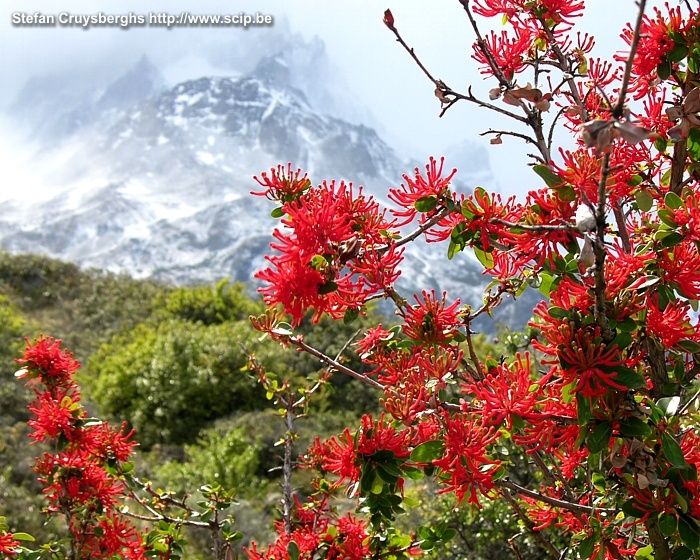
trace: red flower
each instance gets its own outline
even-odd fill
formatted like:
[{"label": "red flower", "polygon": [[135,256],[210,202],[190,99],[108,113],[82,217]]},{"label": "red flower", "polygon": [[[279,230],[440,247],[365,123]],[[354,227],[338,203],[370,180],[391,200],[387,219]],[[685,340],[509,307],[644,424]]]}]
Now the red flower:
[{"label": "red flower", "polygon": [[29,405],[29,411],[36,417],[29,420],[28,425],[35,430],[28,436],[38,442],[58,438],[60,434],[68,441],[73,441],[80,436],[81,429],[76,426],[76,422],[86,415],[79,403],[79,399],[72,395],[67,394],[63,389],[57,388],[54,395],[48,392],[40,393],[35,401]]},{"label": "red flower", "polygon": [[647,302],[647,314],[646,325],[649,333],[661,340],[665,347],[672,347],[677,345],[680,340],[696,337],[696,330],[690,323],[689,310],[690,312],[690,306],[679,301],[675,301],[668,304],[665,309],[660,310],[655,299],[650,298]]},{"label": "red flower", "polygon": [[403,327],[404,334],[413,340],[429,344],[450,342],[457,336],[461,322],[458,316],[459,299],[446,307],[446,293],[443,292],[442,299],[438,301],[434,290],[429,293],[422,291],[423,301],[414,296],[418,304],[405,309],[405,323]]},{"label": "red flower", "polygon": [[453,417],[445,416],[444,421],[446,429],[444,436],[445,447],[442,458],[432,461],[433,465],[442,471],[439,477],[440,481],[445,485],[439,492],[453,491],[460,502],[466,497],[469,503],[479,505],[478,494],[485,494],[493,488],[494,484],[492,476],[501,462],[487,457],[486,447],[498,438],[498,432],[492,427],[487,428],[471,416],[464,414],[459,414]]},{"label": "red flower", "polygon": [[3,532],[0,536],[0,553],[10,556],[17,554],[16,548],[20,546],[19,542],[15,540],[12,533]]},{"label": "red flower", "polygon": [[73,375],[81,365],[73,358],[73,354],[60,348],[62,341],[51,338],[42,337],[31,344],[27,341],[27,347],[23,358],[15,360],[23,366],[24,373],[18,375],[18,378],[28,377],[31,383],[42,383],[50,387],[60,386],[65,388],[74,387]]},{"label": "red flower", "polygon": [[305,191],[311,187],[311,183],[306,172],[302,177],[300,168],[293,172],[291,163],[288,163],[286,171],[282,165],[278,165],[276,169],[272,168],[269,176],[264,171],[259,179],[256,175],[253,179],[266,189],[260,193],[254,191],[250,194],[261,196],[266,196],[268,199],[284,203],[294,201]]},{"label": "red flower", "polygon": [[[440,159],[439,168],[435,159],[431,156],[429,162],[426,166],[426,178],[422,175],[419,169],[415,167],[415,179],[404,174],[405,185],[402,183],[400,188],[390,188],[388,198],[399,206],[402,210],[391,210],[393,215],[404,220],[400,221],[395,225],[401,226],[412,222],[418,214],[415,205],[419,200],[433,197],[438,204],[454,197],[449,189],[451,180],[457,171],[456,167],[447,177],[442,177],[444,161],[444,157]],[[431,218],[435,211],[421,213],[421,224]]]},{"label": "red flower", "polygon": [[[655,16],[653,19],[645,14],[639,36],[639,41],[633,62],[632,71],[632,79],[630,85],[630,91],[635,92],[634,99],[639,99],[649,93],[658,83],[657,69],[669,52],[676,46],[671,34],[682,33],[686,24],[682,15],[680,7],[672,8],[666,3],[667,16],[659,8],[654,7]],[[621,37],[629,46],[632,42],[634,33],[632,26],[628,23],[626,29],[622,32]],[[627,61],[627,55],[615,55],[616,60]]]},{"label": "red flower", "polygon": [[[506,31],[502,31],[498,36],[493,30],[485,38],[486,47],[499,68],[503,73],[507,80],[511,81],[519,73],[526,69],[533,41],[537,36],[526,28],[516,28],[516,37],[510,37]],[[489,59],[485,54],[480,44],[476,43],[472,47],[474,51],[472,58],[481,65],[480,70],[481,74],[494,75]]]},{"label": "red flower", "polygon": [[278,242],[270,245],[279,254],[265,257],[273,265],[255,275],[271,285],[260,289],[268,305],[282,304],[296,326],[307,311],[313,307],[315,322],[325,313],[336,319],[342,317],[348,308],[361,308],[368,297],[391,287],[400,273],[396,270],[402,259],[402,250],[396,248],[390,241],[393,222],[385,220],[385,212],[373,198],[364,196],[361,189],[355,198],[351,184],[331,182],[306,191],[297,198],[282,205],[288,216],[281,221],[289,230],[275,230],[273,235]]}]

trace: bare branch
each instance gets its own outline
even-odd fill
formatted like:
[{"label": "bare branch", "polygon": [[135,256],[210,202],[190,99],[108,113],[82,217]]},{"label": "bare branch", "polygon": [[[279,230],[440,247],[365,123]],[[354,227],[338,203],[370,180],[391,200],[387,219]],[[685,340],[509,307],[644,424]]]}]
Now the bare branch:
[{"label": "bare branch", "polygon": [[646,5],[646,0],[638,0],[638,13],[629,54],[628,56],[617,103],[613,110],[613,117],[618,118],[622,117],[628,87],[631,76],[632,68],[640,37],[640,32]]},{"label": "bare branch", "polygon": [[370,386],[383,391],[384,387],[381,383],[349,368],[305,343],[301,337],[296,336],[288,338],[290,343],[304,351],[318,358],[323,362],[337,371],[355,378]]},{"label": "bare branch", "polygon": [[488,129],[490,130],[480,133],[480,136],[493,135],[506,135],[516,137],[522,139],[526,142],[534,145],[538,145],[536,141],[530,137],[524,134],[511,131],[500,130]]},{"label": "bare branch", "polygon": [[516,492],[521,495],[540,501],[547,504],[574,512],[593,514],[597,512],[601,513],[605,513],[613,516],[617,514],[617,510],[613,509],[596,508],[554,498],[532,491],[506,479],[497,481],[498,485]]}]

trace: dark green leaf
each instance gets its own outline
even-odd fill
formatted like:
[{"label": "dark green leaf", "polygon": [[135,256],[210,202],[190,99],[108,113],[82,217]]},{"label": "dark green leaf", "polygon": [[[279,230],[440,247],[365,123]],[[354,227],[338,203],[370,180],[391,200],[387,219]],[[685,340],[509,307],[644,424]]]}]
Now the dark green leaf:
[{"label": "dark green leaf", "polygon": [[681,469],[687,466],[682,450],[674,437],[667,433],[663,432],[661,434],[663,452],[667,459],[672,465]]},{"label": "dark green leaf", "polygon": [[657,67],[657,71],[658,77],[662,80],[666,80],[670,77],[672,69],[671,63],[664,57],[662,61]]},{"label": "dark green leaf", "polygon": [[661,246],[665,248],[670,248],[675,246],[679,244],[684,240],[684,236],[676,232],[672,232],[668,235],[664,236],[661,240]]},{"label": "dark green leaf", "polygon": [[640,508],[634,498],[632,498],[622,504],[621,508],[623,512],[627,516],[635,518],[640,518],[647,514],[648,512]]},{"label": "dark green leaf", "polygon": [[620,430],[621,434],[627,437],[646,437],[652,433],[651,427],[645,422],[639,418],[635,417],[631,417],[625,419],[620,422]]},{"label": "dark green leaf", "polygon": [[578,424],[582,426],[586,424],[590,421],[591,417],[591,404],[589,398],[583,397],[580,393],[576,393],[577,409]]},{"label": "dark green leaf", "polygon": [[664,153],[666,150],[668,145],[668,141],[664,138],[660,136],[654,141],[654,145],[659,152]]},{"label": "dark green leaf", "polygon": [[583,560],[588,560],[593,553],[594,549],[597,539],[595,535],[593,535],[588,537],[581,541],[577,549],[580,557]]},{"label": "dark green leaf", "polygon": [[688,47],[684,44],[680,43],[676,43],[674,47],[671,51],[666,54],[666,56],[670,62],[679,62],[686,58],[689,52]]},{"label": "dark green leaf", "polygon": [[283,211],[282,207],[277,207],[272,210],[270,215],[274,218],[280,218],[284,216],[285,214],[284,209]]},{"label": "dark green leaf", "polygon": [[349,307],[346,311],[343,318],[343,323],[347,325],[355,321],[358,317],[360,312],[359,308]]},{"label": "dark green leaf", "polygon": [[692,551],[688,547],[682,546],[674,550],[672,554],[672,560],[689,560],[693,555]]},{"label": "dark green leaf", "polygon": [[561,320],[570,318],[570,312],[560,307],[553,306],[548,309],[548,314],[554,319]]},{"label": "dark green leaf", "polygon": [[299,559],[300,551],[298,546],[295,541],[290,541],[287,546],[287,552],[289,556],[290,560],[297,560]]},{"label": "dark green leaf", "polygon": [[683,339],[678,342],[678,345],[685,350],[691,353],[700,353],[700,345],[694,341],[689,339]]},{"label": "dark green leaf", "polygon": [[514,429],[518,430],[522,430],[525,426],[525,424],[522,418],[522,417],[515,413],[511,413],[511,418],[513,426]]},{"label": "dark green leaf", "polygon": [[551,187],[555,187],[562,184],[564,181],[549,168],[545,165],[535,165],[533,169],[545,182],[547,186]]},{"label": "dark green leaf", "polygon": [[452,540],[457,535],[457,531],[455,529],[451,528],[447,528],[442,534],[441,536],[441,540],[445,542]]},{"label": "dark green leaf", "polygon": [[432,440],[421,444],[414,449],[410,456],[411,460],[418,463],[429,463],[435,459],[439,458],[442,454],[444,450],[444,442],[436,440]]},{"label": "dark green leaf", "polygon": [[630,345],[633,340],[632,335],[628,332],[623,331],[618,333],[612,342],[619,347],[617,348],[623,349]]},{"label": "dark green leaf", "polygon": [[429,212],[435,209],[438,203],[438,198],[434,195],[430,195],[423,197],[419,198],[414,204],[414,206],[417,211],[422,213]]},{"label": "dark green leaf", "polygon": [[588,438],[588,449],[591,454],[598,453],[608,448],[609,442],[613,432],[612,425],[606,421],[599,424],[590,434]]},{"label": "dark green leaf", "polygon": [[[671,228],[676,228],[677,226],[675,219],[674,214],[665,208],[661,208],[658,212],[659,217],[663,223]],[[658,239],[658,234],[654,237]],[[666,231],[662,233],[671,233]]]},{"label": "dark green leaf", "polygon": [[616,375],[614,380],[617,384],[622,385],[630,389],[636,389],[646,387],[646,383],[643,377],[632,370],[627,368],[620,367],[616,369]]},{"label": "dark green leaf", "polygon": [[664,536],[669,537],[675,533],[677,529],[677,520],[675,516],[670,514],[662,513],[659,517],[659,525],[660,529]]},{"label": "dark green leaf", "polygon": [[694,519],[682,514],[678,518],[678,529],[681,539],[685,546],[692,550],[697,550],[700,546],[700,529]]},{"label": "dark green leaf", "polygon": [[318,294],[322,295],[331,293],[337,290],[338,289],[338,285],[334,282],[333,281],[329,281],[324,284],[319,285],[318,288]]}]

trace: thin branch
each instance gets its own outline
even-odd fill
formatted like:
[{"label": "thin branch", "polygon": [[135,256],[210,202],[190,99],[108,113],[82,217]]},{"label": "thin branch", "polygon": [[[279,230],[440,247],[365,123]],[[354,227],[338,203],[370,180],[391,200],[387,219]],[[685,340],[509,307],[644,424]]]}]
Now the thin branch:
[{"label": "thin branch", "polygon": [[569,87],[569,91],[575,102],[581,108],[581,117],[583,122],[588,121],[588,115],[584,104],[579,94],[578,88],[574,79],[572,69],[569,61],[561,50],[558,43],[551,30],[544,20],[540,17],[539,21],[549,41],[549,45],[559,64],[558,67],[566,76],[565,81]]},{"label": "thin branch", "polygon": [[460,0],[460,4],[463,6],[471,25],[477,38],[477,45],[487,59],[489,66],[502,87],[510,89],[514,86],[511,81],[507,79],[491,52],[482,36],[478,26],[473,16],[469,7],[469,0]]},{"label": "thin branch", "polygon": [[556,558],[560,557],[559,551],[554,546],[544,535],[542,531],[535,530],[535,525],[515,499],[511,496],[509,492],[503,492],[502,494],[504,498],[511,506],[515,512],[532,534],[539,539],[548,551]]},{"label": "thin branch", "polygon": [[400,247],[411,242],[431,228],[452,212],[452,210],[444,206],[440,211],[427,221],[419,226],[418,228],[406,236],[401,238],[393,245],[396,247]]},{"label": "thin branch", "polygon": [[487,131],[481,132],[479,136],[494,135],[506,135],[516,137],[522,139],[527,143],[537,145],[537,141],[524,134],[511,131],[490,129]]},{"label": "thin branch", "polygon": [[614,118],[618,119],[622,116],[631,75],[634,59],[639,42],[645,9],[646,4],[646,0],[639,0],[638,3],[639,8],[631,45],[629,54],[627,60],[622,82],[619,92],[619,97],[617,103],[612,112]]},{"label": "thin branch", "polygon": [[595,286],[595,297],[594,312],[596,323],[600,329],[605,342],[611,341],[614,336],[610,328],[606,313],[606,299],[605,260],[606,256],[605,245],[606,224],[605,214],[607,194],[606,189],[608,177],[610,173],[610,151],[604,154],[599,184],[597,205],[595,209],[596,227],[593,249],[595,258],[594,272]]},{"label": "thin branch", "polygon": [[496,483],[503,487],[514,491],[521,495],[546,503],[550,505],[574,512],[579,512],[589,514],[593,514],[597,512],[605,513],[613,516],[617,514],[617,510],[613,509],[600,508],[596,508],[566,501],[544,495],[530,490],[508,480],[501,480]]},{"label": "thin branch", "polygon": [[323,362],[340,372],[355,378],[372,387],[383,391],[384,387],[381,383],[349,368],[305,343],[300,337],[290,337],[289,342],[304,351],[318,358]]},{"label": "thin branch", "polygon": [[568,224],[556,225],[552,224],[530,225],[516,223],[497,218],[490,220],[495,223],[516,229],[521,229],[525,231],[535,232],[560,231],[572,231],[576,229],[574,225]]},{"label": "thin branch", "polygon": [[441,82],[433,77],[427,69],[422,63],[415,53],[413,48],[409,47],[407,43],[403,39],[397,29],[393,25],[387,27],[395,34],[397,40],[409,54],[413,59],[419,67],[428,78],[436,87],[436,88],[440,88]]}]

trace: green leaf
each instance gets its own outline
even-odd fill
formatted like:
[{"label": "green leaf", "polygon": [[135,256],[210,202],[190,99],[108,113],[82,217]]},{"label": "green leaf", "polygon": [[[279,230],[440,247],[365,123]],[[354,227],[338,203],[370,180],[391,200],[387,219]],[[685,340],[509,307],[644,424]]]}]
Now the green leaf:
[{"label": "green leaf", "polygon": [[693,353],[700,353],[700,345],[694,341],[689,339],[683,339],[678,342],[678,346],[679,346],[688,352]]},{"label": "green leaf", "polygon": [[285,213],[282,207],[275,207],[271,212],[271,217],[275,218],[279,218],[284,217]]},{"label": "green leaf", "polygon": [[687,466],[683,453],[678,443],[673,436],[663,431],[661,434],[663,452],[667,459],[672,465],[681,469]]},{"label": "green leaf", "polygon": [[593,535],[588,537],[581,541],[579,545],[577,550],[581,559],[584,560],[588,560],[593,553],[594,549],[597,539],[595,535]]},{"label": "green leaf", "polygon": [[429,212],[435,209],[438,203],[438,198],[434,195],[430,195],[423,197],[419,198],[414,204],[414,206],[417,211],[422,213]]},{"label": "green leaf", "polygon": [[27,533],[23,532],[12,533],[13,538],[18,541],[29,542],[35,542],[35,538],[31,535]]},{"label": "green leaf", "polygon": [[620,430],[621,434],[627,437],[644,437],[649,436],[652,432],[651,427],[645,422],[639,418],[635,417],[631,417],[625,419],[620,422]]},{"label": "green leaf", "polygon": [[450,541],[450,540],[454,539],[457,534],[457,531],[453,528],[447,528],[442,534],[440,539],[444,542]]},{"label": "green leaf", "polygon": [[627,516],[635,518],[640,518],[647,514],[648,512],[640,508],[633,497],[622,504],[621,508],[623,512]]},{"label": "green leaf", "polygon": [[343,318],[343,323],[346,325],[350,324],[355,321],[358,317],[360,313],[360,309],[355,307],[349,307],[346,311]]},{"label": "green leaf", "polygon": [[662,80],[666,80],[671,76],[672,66],[668,59],[664,57],[661,63],[657,67],[657,71],[658,77]]},{"label": "green leaf", "polygon": [[318,294],[322,295],[327,294],[334,292],[338,289],[338,285],[333,281],[329,281],[325,283],[318,286]]},{"label": "green leaf", "polygon": [[613,431],[612,426],[609,422],[605,421],[597,426],[590,434],[588,438],[588,449],[591,454],[599,453],[608,448],[610,439]]},{"label": "green leaf", "polygon": [[478,260],[484,267],[489,269],[493,267],[494,263],[493,256],[489,253],[482,250],[477,247],[473,247],[474,253]]},{"label": "green leaf", "polygon": [[688,47],[684,44],[680,43],[676,43],[674,47],[671,51],[666,54],[666,56],[670,62],[679,62],[686,58],[689,52]]},{"label": "green leaf", "polygon": [[654,141],[654,146],[659,152],[664,153],[666,150],[668,145],[668,141],[664,138],[660,136]]},{"label": "green leaf", "polygon": [[290,541],[287,546],[287,552],[289,556],[290,560],[298,560],[300,555],[300,551],[298,546],[296,542],[294,541]]},{"label": "green leaf", "polygon": [[674,416],[677,411],[680,404],[680,396],[674,396],[672,397],[665,397],[658,400],[656,404],[663,412],[665,416],[670,417]]},{"label": "green leaf", "polygon": [[545,165],[539,164],[541,165],[535,165],[533,169],[545,182],[547,186],[551,187],[555,187],[565,182],[549,168]]},{"label": "green leaf", "polygon": [[538,287],[540,292],[543,296],[548,297],[550,295],[554,278],[553,276],[543,272],[539,273],[540,283]]},{"label": "green leaf", "polygon": [[630,389],[638,389],[646,386],[646,383],[643,377],[629,368],[620,367],[616,369],[616,375],[614,380],[617,384],[622,385]]},{"label": "green leaf", "polygon": [[435,459],[439,458],[442,454],[444,450],[444,442],[436,440],[428,441],[421,444],[414,449],[410,456],[411,461],[419,463],[429,463]]},{"label": "green leaf", "polygon": [[689,71],[697,74],[700,70],[700,57],[697,56],[697,52],[693,50],[693,56],[689,57],[687,62]]},{"label": "green leaf", "polygon": [[571,315],[570,312],[560,307],[553,306],[548,309],[548,314],[554,319],[560,320],[569,319]]},{"label": "green leaf", "polygon": [[682,514],[678,517],[678,530],[682,541],[685,546],[692,550],[697,550],[700,546],[700,529],[697,523],[694,519]]},{"label": "green leaf", "polygon": [[682,234],[675,232],[670,232],[669,234],[664,236],[661,240],[661,246],[664,248],[669,248],[674,247],[681,243],[684,239],[684,236]]},{"label": "green leaf", "polygon": [[618,348],[623,349],[627,347],[631,344],[633,340],[632,335],[628,332],[623,331],[618,333],[614,338],[613,342]]},{"label": "green leaf", "polygon": [[591,412],[591,406],[590,399],[583,397],[580,393],[576,393],[577,409],[578,424],[583,425],[587,424],[590,420],[592,415]]},{"label": "green leaf", "polygon": [[687,145],[688,155],[696,162],[700,161],[700,129],[695,128],[691,128],[688,135],[687,141]]},{"label": "green leaf", "polygon": [[647,546],[639,548],[635,554],[635,559],[640,560],[654,560],[653,550],[653,546],[647,544]]},{"label": "green leaf", "polygon": [[684,202],[678,195],[673,192],[668,192],[664,198],[664,205],[674,210],[678,209],[684,206]]},{"label": "green leaf", "polygon": [[643,212],[648,212],[652,208],[654,200],[652,196],[647,189],[641,189],[636,191],[635,195],[635,199],[639,208]]},{"label": "green leaf", "polygon": [[680,546],[673,551],[672,556],[672,560],[689,560],[693,555],[692,551],[685,546]]},{"label": "green leaf", "polygon": [[675,515],[670,515],[665,513],[661,513],[659,517],[659,527],[661,531],[664,536],[669,537],[676,533],[677,527],[677,520]]}]

